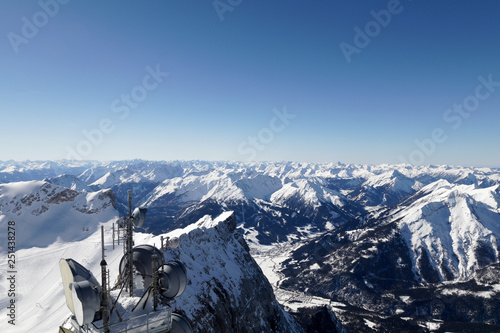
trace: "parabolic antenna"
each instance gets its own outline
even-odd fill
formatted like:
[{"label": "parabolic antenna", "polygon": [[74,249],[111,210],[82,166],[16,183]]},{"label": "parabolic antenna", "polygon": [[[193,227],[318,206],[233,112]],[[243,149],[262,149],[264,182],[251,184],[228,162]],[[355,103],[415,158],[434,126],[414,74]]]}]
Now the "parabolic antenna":
[{"label": "parabolic antenna", "polygon": [[179,238],[175,237],[168,239],[168,245],[172,248],[174,249],[178,247],[179,245]]},{"label": "parabolic antenna", "polygon": [[133,222],[135,227],[142,227],[142,226],[144,223],[147,211],[147,210],[148,209],[140,207],[142,208],[135,208],[133,212],[132,213]]},{"label": "parabolic antenna", "polygon": [[187,275],[185,266],[179,261],[171,261],[161,267],[159,271],[164,270],[160,273],[159,280],[160,293],[165,297],[169,299],[172,299],[181,295],[185,291],[187,283]]},{"label": "parabolic antenna", "polygon": [[91,285],[88,281],[81,281],[79,282],[74,282],[70,284],[70,288],[72,293],[73,306],[74,310],[74,314],[78,323],[81,325],[87,324],[93,322],[97,312],[100,310],[100,298],[99,291],[96,287]]},{"label": "parabolic antenna", "polygon": [[172,313],[172,328],[170,332],[171,333],[191,333],[192,329],[189,323],[185,318],[180,315],[176,313]]},{"label": "parabolic antenna", "polygon": [[71,284],[77,282],[87,281],[92,287],[96,288],[100,291],[101,288],[99,283],[92,273],[76,261],[72,259],[60,259],[59,263],[61,275],[63,283],[63,287],[65,294],[66,299],[66,303],[70,311],[75,314],[74,302],[71,288]]},{"label": "parabolic antenna", "polygon": [[[132,249],[133,265],[138,274],[142,275],[144,282],[144,287],[149,287],[152,282],[153,270],[152,265],[153,259],[152,257],[155,252],[157,256],[157,263],[156,267],[161,267],[164,263],[164,258],[162,252],[155,247],[147,244],[137,246]],[[127,275],[126,269],[127,259],[127,255],[124,255],[120,262],[119,268],[121,277]]]}]

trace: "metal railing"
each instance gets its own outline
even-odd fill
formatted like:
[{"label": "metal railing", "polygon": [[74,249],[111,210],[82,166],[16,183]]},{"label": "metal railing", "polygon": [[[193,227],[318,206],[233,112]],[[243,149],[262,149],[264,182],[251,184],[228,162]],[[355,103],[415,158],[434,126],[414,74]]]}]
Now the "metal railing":
[{"label": "metal railing", "polygon": [[[170,332],[171,328],[172,313],[171,309],[167,308],[160,311],[153,312],[130,318],[121,322],[109,325],[109,333],[166,333]],[[71,317],[71,323],[75,333],[94,333],[96,332],[103,333],[105,329],[94,327],[81,327],[76,321],[74,317]]]}]

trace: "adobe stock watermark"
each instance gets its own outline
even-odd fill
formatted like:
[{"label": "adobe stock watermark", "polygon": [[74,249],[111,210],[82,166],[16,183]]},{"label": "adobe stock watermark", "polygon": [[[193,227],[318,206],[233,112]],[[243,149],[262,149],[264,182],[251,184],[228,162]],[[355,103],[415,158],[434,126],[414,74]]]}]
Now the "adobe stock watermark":
[{"label": "adobe stock watermark", "polygon": [[[145,69],[147,73],[143,78],[141,84],[134,86],[128,94],[124,93],[118,98],[112,101],[111,106],[111,111],[122,121],[126,119],[130,114],[131,110],[135,109],[148,97],[149,93],[157,88],[170,74],[160,70],[160,64],[155,67],[147,66]],[[66,146],[66,159],[71,160],[81,160],[87,157],[93,152],[94,148],[102,144],[105,136],[113,132],[116,127],[115,122],[110,118],[104,118],[99,121],[97,126],[91,130],[83,129],[81,132],[84,137],[73,147],[69,145]]]},{"label": "adobe stock watermark", "polygon": [[28,42],[37,36],[41,28],[45,27],[49,22],[53,18],[60,12],[60,6],[68,4],[71,0],[40,0],[38,3],[40,10],[34,13],[30,18],[23,16],[21,19],[22,24],[20,34],[12,32],[7,33],[7,37],[15,53],[19,53],[19,49],[20,45],[30,43]]},{"label": "adobe stock watermark", "polygon": [[224,16],[226,12],[233,12],[236,7],[240,5],[243,1],[244,0],[214,0],[212,4],[221,22],[223,22],[225,18]]},{"label": "adobe stock watermark", "polygon": [[348,64],[352,63],[352,58],[353,54],[360,54],[362,49],[366,48],[371,42],[375,38],[381,33],[382,29],[387,27],[391,23],[393,16],[401,13],[404,9],[399,0],[390,0],[387,4],[387,9],[382,9],[378,11],[371,10],[370,15],[374,18],[365,24],[364,29],[356,26],[353,29],[355,33],[353,40],[353,45],[343,41],[339,45],[339,46]]},{"label": "adobe stock watermark", "polygon": [[[487,101],[500,85],[500,81],[494,81],[490,73],[487,78],[480,75],[477,78],[479,82],[475,89],[474,93],[468,96],[460,103],[455,103],[452,108],[445,110],[442,117],[444,122],[450,125],[451,129],[457,130],[462,126],[464,119],[468,119],[472,114],[478,110],[482,102]],[[438,145],[448,141],[448,136],[445,129],[438,127],[432,130],[430,136],[422,140],[417,139],[413,142],[418,146],[409,154],[407,158],[403,156],[399,156],[399,160],[403,163],[409,163],[414,165],[423,164],[427,158],[435,153]]]},{"label": "adobe stock watermark", "polygon": [[237,148],[238,154],[247,156],[247,162],[254,161],[259,151],[263,151],[274,139],[276,134],[284,131],[291,122],[297,116],[288,112],[286,106],[284,106],[283,110],[273,109],[274,116],[270,119],[268,127],[263,128],[254,136],[248,136],[247,139],[240,143]]}]

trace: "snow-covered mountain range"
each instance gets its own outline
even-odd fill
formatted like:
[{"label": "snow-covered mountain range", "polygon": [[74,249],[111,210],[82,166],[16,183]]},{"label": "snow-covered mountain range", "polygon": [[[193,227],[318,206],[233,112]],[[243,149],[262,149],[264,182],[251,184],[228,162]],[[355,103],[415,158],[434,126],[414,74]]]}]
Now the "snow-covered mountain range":
[{"label": "snow-covered mountain range", "polygon": [[[70,313],[66,305],[59,269],[59,259],[71,258],[84,265],[100,279],[101,244],[100,225],[105,228],[106,259],[113,285],[118,279],[119,264],[123,254],[123,242],[119,247],[112,231],[119,223],[112,190],[101,190],[93,192],[77,191],[44,181],[24,181],[0,184],[0,221],[2,238],[7,239],[8,226],[15,231],[13,243],[1,242],[0,247],[0,316],[6,320],[0,321],[0,332],[57,332],[59,327],[66,323]],[[180,260],[188,270],[189,281],[185,293],[169,303],[176,313],[182,313],[190,322],[194,332],[222,332],[241,331],[253,332],[270,331],[286,333],[303,331],[291,315],[284,311],[276,299],[271,286],[258,265],[249,253],[249,249],[241,234],[236,231],[236,221],[231,212],[226,212],[215,218],[206,216],[186,227],[164,234],[136,233],[133,240],[137,244],[158,246],[162,237],[177,239],[178,246],[166,249],[164,254],[167,260]],[[7,261],[7,253],[15,253],[14,259]]]},{"label": "snow-covered mountain range", "polygon": [[[98,218],[103,222],[111,221],[112,215],[125,214],[127,190],[133,189],[135,205],[148,207],[148,220],[141,230],[145,234],[164,234],[178,229],[193,228],[193,223],[229,210],[234,211],[237,223],[235,233],[242,235],[252,255],[272,285],[277,299],[299,322],[304,329],[319,329],[315,323],[355,332],[388,331],[390,327],[416,332],[443,329],[453,331],[454,323],[480,322],[486,330],[500,323],[500,306],[494,299],[500,292],[500,282],[495,279],[500,253],[500,169],[441,166],[316,164],[288,162],[259,162],[255,163],[187,161],[162,162],[135,160],[108,162],[82,161],[0,162],[0,223],[14,219],[25,225],[26,232],[19,231],[19,245],[28,251],[32,246],[49,247],[56,243],[79,242],[97,229],[97,223],[88,221]],[[44,219],[53,221],[54,228],[44,233],[36,227]],[[62,222],[70,210],[71,222]],[[40,245],[31,241],[40,233]],[[68,223],[78,227],[64,229]]]}]

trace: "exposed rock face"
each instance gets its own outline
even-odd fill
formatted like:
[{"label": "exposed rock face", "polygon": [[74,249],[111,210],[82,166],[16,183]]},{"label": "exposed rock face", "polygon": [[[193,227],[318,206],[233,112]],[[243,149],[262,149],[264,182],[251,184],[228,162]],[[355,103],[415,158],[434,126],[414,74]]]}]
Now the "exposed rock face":
[{"label": "exposed rock face", "polygon": [[215,221],[207,215],[195,224],[167,235],[178,236],[180,245],[178,249],[171,249],[166,253],[167,257],[177,259],[185,263],[189,273],[189,284],[185,293],[173,302],[174,311],[184,314],[191,322],[194,332],[281,332],[285,333],[302,332],[302,330],[292,317],[283,310],[276,300],[271,286],[258,265],[250,255],[248,246],[242,236],[236,232],[236,222],[232,213],[222,213]]},{"label": "exposed rock face", "polygon": [[348,333],[348,332],[332,311],[326,306],[319,308],[317,307],[303,308],[298,312],[293,313],[294,316],[304,329],[306,333]]},{"label": "exposed rock face", "polygon": [[49,206],[67,203],[72,203],[72,208],[84,213],[96,213],[109,207],[116,208],[114,195],[111,190],[103,190],[92,193],[81,192],[49,183],[45,181],[32,181],[28,182],[24,182],[5,184],[0,185],[0,208],[5,213],[12,212],[19,216],[28,211],[37,216],[49,210]]}]

